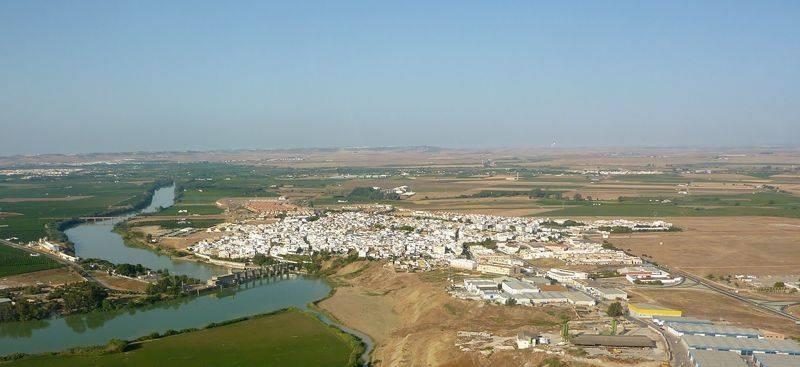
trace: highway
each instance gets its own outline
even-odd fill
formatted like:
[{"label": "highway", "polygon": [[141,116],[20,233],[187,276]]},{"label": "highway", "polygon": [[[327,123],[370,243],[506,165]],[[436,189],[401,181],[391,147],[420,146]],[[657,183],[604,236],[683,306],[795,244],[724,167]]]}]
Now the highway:
[{"label": "highway", "polygon": [[682,276],[686,279],[692,280],[704,286],[709,289],[732,298],[739,300],[759,309],[772,314],[792,320],[796,323],[800,322],[800,318],[777,309],[766,306],[747,297],[745,297],[715,283],[680,270],[674,269],[663,268],[668,272]]}]

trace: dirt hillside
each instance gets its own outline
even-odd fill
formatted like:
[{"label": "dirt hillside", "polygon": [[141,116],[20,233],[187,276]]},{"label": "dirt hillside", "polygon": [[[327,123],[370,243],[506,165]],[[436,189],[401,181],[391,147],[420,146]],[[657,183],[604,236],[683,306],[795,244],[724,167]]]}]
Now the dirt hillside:
[{"label": "dirt hillside", "polygon": [[341,283],[332,297],[320,303],[321,307],[345,324],[368,334],[376,343],[373,360],[377,366],[537,366],[548,356],[527,351],[509,350],[483,354],[478,351],[462,352],[455,344],[458,331],[487,331],[495,335],[512,336],[521,330],[554,331],[558,328],[558,312],[551,310],[493,305],[477,301],[464,301],[452,298],[444,290],[446,283],[445,274],[433,272],[417,274],[397,273],[387,264],[375,262],[366,263],[362,262],[349,265],[338,272],[333,280]]}]

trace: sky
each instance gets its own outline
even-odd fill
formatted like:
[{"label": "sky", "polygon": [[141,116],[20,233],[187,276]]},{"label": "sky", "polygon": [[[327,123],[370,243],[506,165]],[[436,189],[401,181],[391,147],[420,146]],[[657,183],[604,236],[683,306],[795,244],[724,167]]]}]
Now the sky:
[{"label": "sky", "polygon": [[435,1],[65,1],[1,0],[0,5],[0,155],[22,154],[368,146],[512,147],[633,146],[725,146],[800,145],[800,1]]}]

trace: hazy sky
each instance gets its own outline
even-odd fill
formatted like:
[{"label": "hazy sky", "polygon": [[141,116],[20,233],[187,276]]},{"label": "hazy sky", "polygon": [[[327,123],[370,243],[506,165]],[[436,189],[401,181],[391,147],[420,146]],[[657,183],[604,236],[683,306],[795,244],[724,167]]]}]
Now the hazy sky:
[{"label": "hazy sky", "polygon": [[278,1],[58,1],[0,0],[0,154],[193,149],[413,145],[484,147],[509,146],[545,146],[555,141],[561,146],[653,145],[723,145],[800,144],[800,1],[585,1],[581,2],[487,1]]}]

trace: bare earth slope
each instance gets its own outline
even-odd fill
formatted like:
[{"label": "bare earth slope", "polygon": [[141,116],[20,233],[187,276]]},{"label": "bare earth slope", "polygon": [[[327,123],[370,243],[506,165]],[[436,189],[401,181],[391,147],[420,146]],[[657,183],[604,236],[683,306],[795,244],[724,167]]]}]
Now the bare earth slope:
[{"label": "bare earth slope", "polygon": [[522,329],[544,331],[557,330],[557,318],[540,309],[491,305],[476,301],[469,302],[452,298],[443,290],[447,280],[438,273],[411,274],[397,273],[389,266],[376,262],[350,264],[338,272],[334,279],[347,284],[336,288],[335,295],[320,303],[321,307],[345,324],[368,334],[376,343],[373,360],[377,366],[537,366],[548,356],[524,351],[501,351],[485,356],[478,352],[463,352],[455,346],[457,331],[487,331],[497,335],[510,336]]}]

